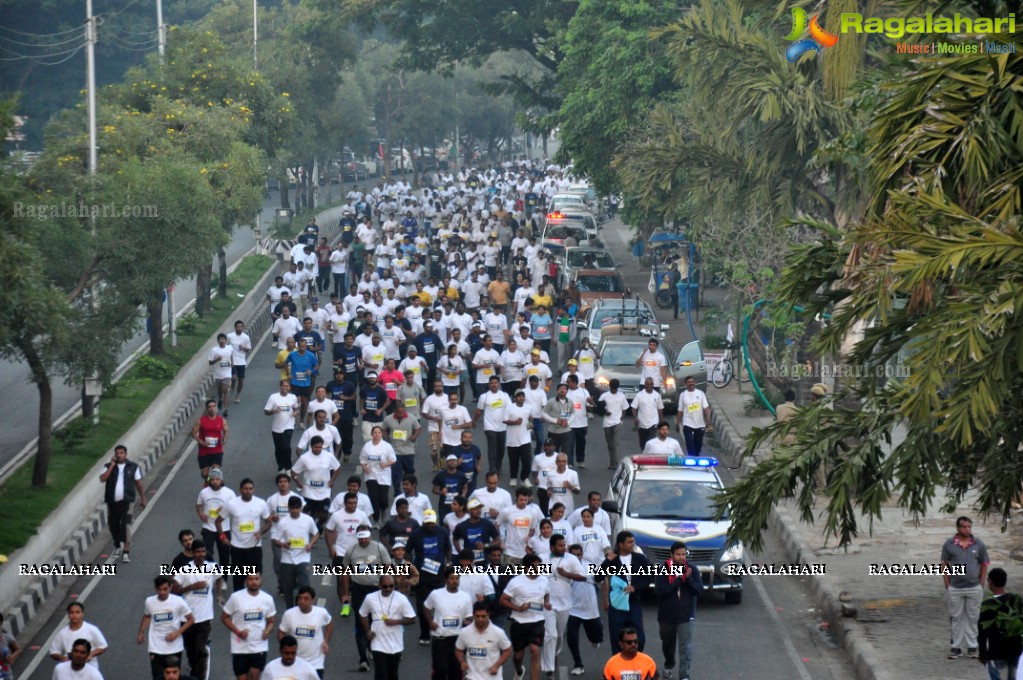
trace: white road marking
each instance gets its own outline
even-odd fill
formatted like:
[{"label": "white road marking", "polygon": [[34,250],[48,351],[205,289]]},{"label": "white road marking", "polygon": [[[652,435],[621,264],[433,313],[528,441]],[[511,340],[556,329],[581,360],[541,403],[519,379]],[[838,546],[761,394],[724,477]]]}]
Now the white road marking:
[{"label": "white road marking", "polygon": [[795,648],[772,601],[769,597],[759,578],[745,579],[746,582],[751,581],[766,605],[768,613],[772,621],[775,625],[775,629],[782,632],[782,643],[786,652],[792,661],[800,676],[804,680],[813,680],[811,676],[806,668],[801,656]]}]

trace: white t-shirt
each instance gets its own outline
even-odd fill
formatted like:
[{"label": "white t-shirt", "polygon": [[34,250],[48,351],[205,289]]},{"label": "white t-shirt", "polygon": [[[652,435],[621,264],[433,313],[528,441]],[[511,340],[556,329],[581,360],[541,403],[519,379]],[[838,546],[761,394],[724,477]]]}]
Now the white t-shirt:
[{"label": "white t-shirt", "polygon": [[[272,415],[272,423],[271,428],[273,433],[282,433],[288,430],[294,430],[299,404],[298,398],[290,392],[283,397],[278,391],[269,396],[263,411],[271,411]],[[280,412],[274,412],[276,408],[280,408]]]},{"label": "white t-shirt", "polygon": [[401,653],[404,648],[403,636],[404,626],[389,626],[384,623],[386,619],[406,619],[415,617],[416,613],[407,597],[400,593],[392,590],[390,595],[385,597],[380,591],[373,592],[367,596],[359,610],[359,615],[371,619],[370,631],[374,633],[374,637],[370,642],[370,651],[377,651],[387,654]]},{"label": "white t-shirt", "polygon": [[489,575],[481,573],[464,573],[460,575],[459,588],[460,591],[467,594],[473,602],[486,600],[490,596],[495,594],[494,584],[491,580]]},{"label": "white t-shirt", "polygon": [[289,514],[281,518],[277,523],[274,530],[276,540],[287,541],[290,547],[281,550],[281,564],[308,564],[311,560],[311,554],[306,549],[318,532],[315,520],[309,514],[301,513],[297,518],[292,518]]},{"label": "white t-shirt", "polygon": [[544,562],[551,565],[551,574],[549,580],[551,608],[556,611],[568,611],[572,605],[572,585],[575,581],[567,577],[558,574],[558,569],[562,568],[566,572],[579,575],[586,575],[578,558],[567,552],[559,557],[551,555]]},{"label": "white t-shirt", "polygon": [[251,351],[252,347],[251,340],[248,334],[243,332],[240,334],[233,332],[228,334],[228,341],[233,351],[232,357],[233,365],[238,366],[245,366],[247,363],[247,353],[242,350],[247,350]]},{"label": "white t-shirt", "polygon": [[454,446],[459,446],[461,442],[461,437],[462,429],[453,429],[455,425],[460,425],[471,422],[471,418],[468,411],[464,406],[459,405],[452,409],[446,406],[441,410],[441,416],[442,422],[441,427],[442,441],[445,445]]},{"label": "white t-shirt", "polygon": [[544,518],[542,512],[536,504],[528,503],[525,508],[521,509],[514,505],[501,511],[497,521],[502,531],[504,542],[504,551],[507,556],[517,558],[525,557],[527,541],[532,535],[538,534],[539,522]]},{"label": "white t-shirt", "polygon": [[[49,650],[49,654],[58,654],[69,657],[75,640],[84,638],[90,642],[92,650],[108,648],[108,643],[100,629],[94,625],[84,621],[77,631],[72,630],[69,625],[62,628],[55,637]],[[87,663],[88,667],[99,669],[98,659],[94,657]]]},{"label": "white t-shirt", "polygon": [[325,398],[322,402],[317,399],[313,399],[309,401],[307,412],[315,416],[317,411],[325,411],[326,417],[326,424],[331,424],[334,414],[339,410],[336,404],[331,398]]},{"label": "white t-shirt", "polygon": [[324,668],[325,657],[322,651],[323,635],[324,628],[331,622],[332,618],[327,609],[314,605],[309,613],[303,613],[299,607],[295,606],[285,611],[280,622],[280,630],[286,634],[294,636],[298,641],[298,656],[310,664],[313,669],[320,670]]},{"label": "white t-shirt", "polygon": [[302,329],[302,324],[296,317],[292,316],[286,318],[282,316],[274,322],[272,330],[273,334],[280,338],[282,346],[287,338],[292,337]]},{"label": "white t-shirt", "polygon": [[281,658],[270,661],[265,667],[260,677],[260,680],[319,680],[319,676],[316,669],[309,663],[300,656],[296,657],[291,666],[285,666]]},{"label": "white t-shirt", "polygon": [[[209,520],[203,524],[202,528],[209,531],[217,531],[216,520],[223,512],[227,504],[237,496],[234,491],[226,486],[222,486],[217,492],[210,487],[206,487],[201,490],[195,504],[202,507],[204,512]],[[225,515],[222,522],[222,529],[226,532],[230,531],[231,527],[230,517]]]},{"label": "white t-shirt", "polygon": [[[358,498],[357,505],[357,509],[365,512],[368,516],[372,515],[372,504],[369,496],[361,492],[357,492]],[[337,494],[332,501],[328,510],[329,514],[333,514],[344,508],[344,497],[347,492]]]},{"label": "white t-shirt", "polygon": [[709,408],[709,404],[705,394],[702,390],[695,389],[691,392],[687,389],[681,392],[679,396],[680,402],[680,409],[683,415],[681,425],[696,429],[701,429],[706,427],[704,415],[704,409]]},{"label": "white t-shirt", "polygon": [[468,668],[465,674],[465,680],[500,680],[503,676],[503,672],[499,668],[497,675],[490,675],[490,668],[496,664],[504,651],[511,647],[511,643],[505,631],[496,625],[488,623],[488,627],[481,632],[472,624],[462,629],[459,633],[456,642],[456,648],[462,651]]},{"label": "white t-shirt", "polygon": [[269,639],[263,639],[263,632],[267,625],[268,620],[276,615],[276,608],[273,598],[268,593],[260,591],[254,596],[246,589],[233,592],[223,607],[223,612],[230,616],[233,625],[236,629],[248,631],[247,639],[243,639],[231,633],[231,654],[247,654],[267,652],[269,648]]},{"label": "white t-shirt", "polygon": [[262,522],[270,517],[270,511],[265,501],[254,496],[246,503],[240,496],[229,501],[223,509],[225,525],[229,518],[231,522],[231,546],[239,548],[253,548],[261,544],[261,535],[258,539],[256,533],[260,531]]},{"label": "white t-shirt", "polygon": [[577,353],[576,358],[578,362],[578,373],[583,381],[593,379],[595,374],[595,365],[596,353],[591,349],[582,349]]},{"label": "white t-shirt", "polygon": [[[456,355],[454,358],[447,356],[442,357],[438,363],[438,369],[443,385],[447,387],[454,387],[460,384],[462,374],[466,369],[465,361],[461,357]],[[445,398],[445,405],[447,403]]]},{"label": "white t-shirt", "polygon": [[623,414],[629,407],[629,401],[622,392],[612,393],[609,391],[600,395],[598,401],[606,403],[606,407],[602,425],[604,428],[622,424]]},{"label": "white t-shirt", "polygon": [[322,337],[326,335],[327,327],[330,317],[330,312],[323,308],[305,310],[304,317],[312,319],[312,330],[318,332]]},{"label": "white t-shirt", "polygon": [[656,426],[659,420],[659,410],[663,410],[664,405],[660,394],[655,391],[647,393],[645,389],[636,393],[632,400],[632,408],[636,410],[636,425],[641,429],[645,429]]},{"label": "white t-shirt", "polygon": [[71,668],[71,660],[57,664],[54,668],[52,676],[52,680],[103,680],[103,677],[92,662],[86,663],[80,671],[76,671]]},{"label": "white t-shirt", "polygon": [[[524,372],[527,382],[530,375],[537,375],[539,379],[538,387],[540,391],[547,385],[546,381],[552,378],[552,372],[549,366],[541,362],[535,364],[531,362],[524,367]],[[529,390],[526,391],[528,396]]]},{"label": "white t-shirt", "polygon": [[[439,395],[431,393],[424,400],[422,406],[422,412],[429,415],[434,416],[447,409],[448,403],[448,395],[443,393]],[[440,432],[440,425],[433,420],[427,420],[427,432]]]},{"label": "white t-shirt", "polygon": [[423,524],[423,515],[426,510],[432,509],[432,503],[427,495],[423,493],[417,492],[416,496],[410,497],[403,493],[396,496],[389,510],[389,515],[393,517],[397,516],[396,506],[397,500],[404,499],[408,501],[410,517],[421,525]]},{"label": "white t-shirt", "polygon": [[586,407],[586,403],[590,393],[584,387],[579,387],[573,390],[568,390],[566,397],[572,408],[572,412],[568,424],[570,428],[584,428],[588,426],[588,421]]},{"label": "white t-shirt", "polygon": [[584,557],[580,562],[584,574],[587,578],[585,582],[579,581],[573,581],[571,588],[572,605],[569,612],[570,616],[574,616],[584,620],[599,618],[600,614],[597,598],[597,589],[589,568],[593,563]]},{"label": "white t-shirt", "polygon": [[659,350],[652,352],[647,348],[641,356],[641,365],[640,384],[643,384],[648,377],[652,378],[654,387],[658,388],[662,386],[662,381],[661,368],[668,365],[664,357]]},{"label": "white t-shirt", "polygon": [[464,626],[464,620],[472,618],[472,612],[473,602],[469,595],[460,590],[452,593],[445,587],[431,591],[424,603],[425,607],[433,610],[433,620],[439,627],[431,632],[432,637],[438,638],[455,637]]},{"label": "white t-shirt", "polygon": [[[215,583],[222,577],[216,571],[220,568],[215,562],[205,561],[201,572],[194,562],[189,563],[175,574],[174,580],[183,588],[199,583],[205,584],[198,589],[186,591],[181,595],[193,614],[193,619],[196,624],[212,620],[214,616]],[[190,567],[194,571],[184,571]]]},{"label": "white t-shirt", "polygon": [[357,542],[356,533],[360,525],[372,525],[370,518],[366,513],[358,509],[354,513],[348,514],[343,508],[330,516],[324,528],[328,531],[337,531],[334,547],[338,557],[343,557],[348,549]]},{"label": "white t-shirt", "polygon": [[[324,425],[324,429],[320,430],[314,425],[304,431],[297,445],[298,449],[306,451],[309,449],[309,442],[313,436],[319,436],[324,440],[323,453],[335,457],[335,451],[341,446],[341,439],[340,434],[336,427],[330,424],[328,416],[328,422]],[[334,405],[332,401],[328,402]]]},{"label": "white t-shirt", "polygon": [[[482,365],[485,367],[477,369],[476,382],[482,384],[488,384],[491,376],[497,375],[496,367],[500,361],[500,355],[496,350],[492,349],[488,350],[484,348],[477,351],[472,359],[472,364],[476,366]],[[503,336],[499,336],[499,339],[503,341]]]},{"label": "white t-shirt", "polygon": [[[611,535],[611,523],[610,516],[603,508],[599,508],[594,512],[590,509],[594,516],[593,521],[594,526],[598,526],[604,529],[605,533],[609,536]],[[568,522],[574,529],[582,525],[582,512],[588,505],[577,509],[568,516]]]},{"label": "white t-shirt", "polygon": [[578,474],[575,470],[569,469],[560,474],[556,469],[547,474],[547,490],[551,506],[559,502],[565,506],[566,515],[571,514],[575,509],[574,501],[575,493],[574,489],[580,489]]},{"label": "white t-shirt", "polygon": [[657,437],[647,441],[642,452],[643,454],[664,455],[674,455],[681,456],[685,455],[680,443],[675,439],[669,436],[663,442]]},{"label": "white t-shirt", "polygon": [[303,484],[302,494],[305,499],[313,501],[328,500],[331,495],[330,478],[334,471],[340,468],[340,464],[333,454],[322,451],[319,455],[309,451],[300,456],[293,466],[292,471],[301,477]]},{"label": "white t-shirt", "polygon": [[369,440],[364,445],[360,453],[359,459],[367,479],[375,480],[378,484],[390,486],[391,482],[391,468],[382,466],[388,463],[394,464],[397,460],[395,451],[389,442],[381,441],[378,445]]},{"label": "white t-shirt", "polygon": [[152,595],[145,600],[145,614],[150,617],[150,625],[148,631],[148,652],[154,654],[173,654],[182,652],[184,648],[184,640],[180,635],[172,641],[167,641],[165,637],[179,629],[192,611],[183,598],[177,595],[169,594],[166,600],[160,600],[158,595]]},{"label": "white t-shirt", "polygon": [[513,505],[513,500],[510,493],[505,489],[498,487],[492,493],[484,486],[473,491],[468,500],[477,499],[483,504],[483,516],[489,518],[493,521],[497,519],[501,511]]},{"label": "white t-shirt", "polygon": [[536,484],[539,489],[548,489],[548,478],[551,473],[556,470],[556,465],[557,453],[555,450],[554,455],[549,456],[545,453],[535,456],[532,462],[531,471],[536,477]]},{"label": "white t-shirt", "polygon": [[212,362],[213,376],[216,380],[231,379],[232,356],[234,351],[230,345],[223,347],[218,346],[212,348],[208,354],[207,361]]},{"label": "white t-shirt", "polygon": [[504,422],[506,410],[512,399],[508,394],[500,390],[493,392],[489,390],[480,396],[476,406],[483,414],[484,431],[503,432],[507,430],[507,426]]},{"label": "white t-shirt", "polygon": [[519,575],[510,580],[504,591],[514,605],[520,605],[528,602],[529,608],[525,611],[511,611],[511,619],[520,623],[528,623],[544,621],[544,599],[549,594],[549,579],[545,576],[531,578],[525,575]]},{"label": "white t-shirt", "polygon": [[532,427],[531,419],[533,416],[532,406],[525,402],[520,406],[513,402],[506,407],[505,412],[504,419],[510,421],[521,419],[521,423],[517,425],[507,425],[506,445],[509,447],[514,447],[531,444],[531,439],[530,435]]},{"label": "white t-shirt", "polygon": [[593,527],[588,528],[582,525],[577,526],[573,531],[570,543],[582,545],[584,559],[595,564],[601,564],[605,558],[605,552],[610,546],[608,534],[603,528],[594,523]]}]

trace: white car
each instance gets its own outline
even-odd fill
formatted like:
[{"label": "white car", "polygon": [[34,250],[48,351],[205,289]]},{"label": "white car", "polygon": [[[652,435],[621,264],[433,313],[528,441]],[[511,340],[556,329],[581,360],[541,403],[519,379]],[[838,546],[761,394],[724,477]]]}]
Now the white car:
[{"label": "white car", "polygon": [[688,561],[698,569],[706,590],[724,592],[725,601],[730,604],[741,604],[743,589],[742,577],[731,573],[731,565],[742,564],[744,556],[742,542],[729,542],[727,535],[730,524],[727,512],[719,519],[715,519],[715,496],[725,488],[715,469],[718,460],[709,456],[632,455],[624,458],[613,474],[607,496],[601,507],[612,516],[612,537],[620,531],[630,531],[636,536],[636,550],[641,552],[655,565],[664,563],[670,556],[670,546],[677,541],[685,542],[688,552]]}]

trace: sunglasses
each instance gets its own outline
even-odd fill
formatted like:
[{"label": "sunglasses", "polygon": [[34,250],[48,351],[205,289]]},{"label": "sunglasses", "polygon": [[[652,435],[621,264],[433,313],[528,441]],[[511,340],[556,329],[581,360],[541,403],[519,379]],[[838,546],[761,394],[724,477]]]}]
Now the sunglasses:
[{"label": "sunglasses", "polygon": [[638,644],[638,639],[627,639],[619,641],[621,642],[619,643],[623,645],[626,644]]}]

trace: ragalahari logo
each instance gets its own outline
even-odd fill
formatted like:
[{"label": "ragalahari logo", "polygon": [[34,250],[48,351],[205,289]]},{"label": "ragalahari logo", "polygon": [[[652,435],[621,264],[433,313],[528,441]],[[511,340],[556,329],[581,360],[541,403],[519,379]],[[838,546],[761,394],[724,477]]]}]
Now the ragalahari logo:
[{"label": "ragalahari logo", "polygon": [[789,62],[794,62],[805,53],[812,50],[820,52],[821,48],[831,48],[838,42],[838,36],[823,29],[818,22],[818,16],[814,15],[809,23],[809,38],[799,39],[807,28],[806,13],[802,7],[793,7],[792,12],[792,30],[784,39],[794,41],[786,50],[786,56]]}]

